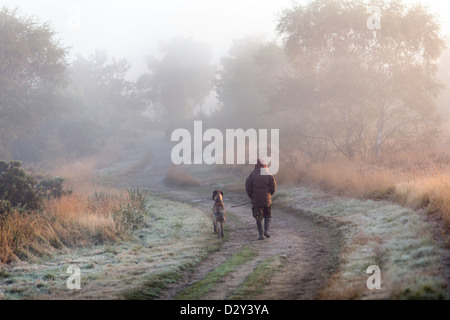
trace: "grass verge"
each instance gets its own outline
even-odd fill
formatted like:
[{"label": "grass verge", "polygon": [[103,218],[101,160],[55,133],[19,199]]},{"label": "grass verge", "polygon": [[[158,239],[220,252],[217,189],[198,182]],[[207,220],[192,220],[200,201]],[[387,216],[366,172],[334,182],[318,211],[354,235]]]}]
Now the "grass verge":
[{"label": "grass verge", "polygon": [[338,159],[328,161],[309,163],[299,161],[298,168],[288,171],[289,175],[281,172],[279,182],[284,176],[288,176],[291,180],[300,181],[304,184],[317,187],[328,193],[361,199],[382,200],[389,200],[414,209],[420,209],[427,214],[441,219],[446,233],[450,233],[450,173],[449,168],[450,156],[446,154],[425,156],[411,155],[406,155],[371,163],[356,160]]},{"label": "grass verge", "polygon": [[[144,216],[144,224],[139,228],[131,231],[119,241],[86,246],[78,246],[59,251],[51,256],[41,258],[33,264],[24,261],[11,264],[0,272],[0,299],[157,299],[164,288],[204,259],[212,252],[218,250],[223,242],[212,233],[210,218],[205,211],[187,204],[161,198],[148,192],[145,197]],[[66,268],[70,265],[78,265],[81,269],[81,290],[67,290],[66,283],[68,276]],[[140,198],[135,193],[133,199]]]},{"label": "grass verge", "polygon": [[170,284],[177,281],[185,271],[190,270],[207,257],[210,253],[219,249],[223,241],[219,240],[212,234],[208,215],[202,210],[186,204],[162,198],[150,197],[147,208],[151,225],[151,233],[145,234],[144,239],[148,244],[139,250],[139,257],[145,257],[148,269],[141,279],[139,285],[123,291],[120,296],[126,299],[137,300],[150,300],[159,298],[164,289]]},{"label": "grass verge", "polygon": [[28,213],[15,210],[11,213],[0,216],[0,263],[8,264],[15,261],[37,259],[54,254],[60,249],[80,247],[99,244],[118,242],[122,237],[143,225],[143,208],[145,201],[145,195],[138,189],[118,190],[85,185],[83,189],[78,189],[71,194],[48,200],[45,200],[45,210]]},{"label": "grass verge", "polygon": [[[332,231],[338,232],[343,239],[343,246],[339,259],[339,264],[329,281],[326,288],[321,292],[320,298],[327,299],[447,299],[448,291],[444,277],[445,265],[442,259],[443,250],[433,238],[432,227],[418,214],[412,210],[384,201],[362,200],[334,197],[301,187],[284,190],[277,200],[278,205],[299,210],[308,215],[312,216],[315,221],[326,224]],[[366,281],[369,276],[366,271],[370,265],[379,265],[382,275],[382,290],[369,290],[366,286]]]}]

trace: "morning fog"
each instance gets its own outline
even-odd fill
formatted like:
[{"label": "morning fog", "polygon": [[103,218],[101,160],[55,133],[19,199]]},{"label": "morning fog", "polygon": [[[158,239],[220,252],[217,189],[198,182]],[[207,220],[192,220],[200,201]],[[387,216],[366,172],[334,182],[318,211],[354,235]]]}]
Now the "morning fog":
[{"label": "morning fog", "polygon": [[[279,129],[270,129],[270,149],[268,138],[268,129],[248,129],[245,131],[242,129],[225,129],[225,142],[222,130],[211,128],[203,132],[203,126],[202,121],[194,121],[194,126],[193,137],[188,129],[180,128],[172,131],[171,142],[180,142],[174,146],[171,153],[171,159],[174,165],[189,164],[205,164],[209,165],[218,164],[256,164],[258,159],[263,159],[268,166],[271,174],[276,174],[279,169]],[[269,174],[266,170],[261,170],[261,174]],[[211,142],[205,146],[204,142]]]}]

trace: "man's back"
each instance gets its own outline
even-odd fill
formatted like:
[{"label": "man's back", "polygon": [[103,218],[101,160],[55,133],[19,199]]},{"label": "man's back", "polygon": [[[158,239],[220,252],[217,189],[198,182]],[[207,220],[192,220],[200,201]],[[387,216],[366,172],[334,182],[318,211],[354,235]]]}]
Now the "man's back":
[{"label": "man's back", "polygon": [[[250,174],[246,180],[246,191],[251,200],[252,206],[252,213],[257,225],[259,234],[259,240],[264,240],[264,237],[271,238],[268,232],[272,214],[271,206],[272,202],[271,197],[275,192],[277,184],[274,178],[270,173],[267,167],[263,161],[258,160],[253,171]],[[262,220],[264,220],[264,232],[262,226]]]},{"label": "man's back", "polygon": [[248,195],[251,199],[252,205],[255,207],[267,207],[271,205],[271,195],[273,195],[276,189],[276,182],[273,176],[269,174],[265,175],[261,174],[261,170],[267,170],[268,174],[268,169],[264,167],[260,168],[256,167],[254,171],[251,172],[246,181],[246,190]]}]

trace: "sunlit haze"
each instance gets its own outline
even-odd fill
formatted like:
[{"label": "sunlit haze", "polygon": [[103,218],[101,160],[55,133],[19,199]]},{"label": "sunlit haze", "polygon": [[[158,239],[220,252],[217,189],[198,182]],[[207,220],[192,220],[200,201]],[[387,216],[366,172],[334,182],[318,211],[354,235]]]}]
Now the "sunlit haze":
[{"label": "sunlit haze", "polygon": [[278,14],[293,2],[289,0],[274,1],[266,0],[256,0],[246,1],[230,0],[226,1],[196,0],[191,1],[171,0],[159,0],[145,1],[139,0],[119,1],[108,1],[104,0],[92,1],[83,0],[79,1],[71,1],[67,0],[59,1],[7,0],[2,4],[11,8],[18,7],[23,14],[35,16],[44,21],[49,21],[57,32],[63,43],[72,47],[72,53],[90,54],[96,50],[105,50],[116,58],[126,58],[132,62],[132,67],[145,65],[145,56],[155,54],[160,41],[169,40],[174,37],[181,36],[191,37],[198,41],[206,42],[211,48],[216,59],[228,49],[233,40],[248,35],[257,35],[273,39],[275,35],[274,31]]},{"label": "sunlit haze", "polygon": [[[124,1],[120,0],[111,1],[103,0],[89,1],[85,0],[77,1],[63,0],[59,1],[49,0],[36,1],[32,0],[5,0],[3,5],[13,8],[18,7],[23,14],[35,16],[43,21],[49,21],[58,34],[63,43],[72,47],[72,54],[80,53],[86,56],[97,50],[104,50],[117,59],[126,58],[132,63],[132,73],[139,74],[139,68],[145,67],[145,56],[157,54],[159,42],[178,36],[187,36],[207,43],[213,51],[214,58],[217,59],[228,50],[233,40],[249,35],[256,35],[271,39],[276,37],[275,30],[277,19],[281,11],[296,2],[292,0],[229,0],[225,1],[215,0],[153,0],[149,1],[135,0]],[[439,15],[443,25],[443,32],[449,35],[450,25],[449,18],[450,3],[445,0],[429,0],[420,2],[431,5],[433,11]]]},{"label": "sunlit haze", "polygon": [[[227,315],[266,315],[279,319],[298,310],[298,300],[449,300],[450,288],[450,0],[4,0],[0,2],[0,300],[154,300],[144,307],[169,319],[189,315],[186,319]],[[272,304],[272,300],[290,300],[292,304]],[[161,300],[176,300],[173,306]]]}]

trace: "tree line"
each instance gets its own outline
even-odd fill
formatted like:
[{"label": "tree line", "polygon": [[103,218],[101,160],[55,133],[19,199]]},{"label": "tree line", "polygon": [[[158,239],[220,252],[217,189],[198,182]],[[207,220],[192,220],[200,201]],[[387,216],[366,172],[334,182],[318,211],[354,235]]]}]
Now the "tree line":
[{"label": "tree line", "polygon": [[102,51],[88,57],[78,56],[72,61],[68,61],[69,50],[55,40],[55,32],[46,24],[7,9],[0,10],[0,158],[39,161],[60,157],[77,157],[96,153],[111,139],[135,136],[137,123],[169,131],[201,119],[209,126],[219,128],[280,128],[282,158],[286,162],[300,152],[315,161],[341,154],[348,158],[373,159],[419,144],[429,144],[440,137],[440,119],[436,110],[436,99],[443,88],[437,77],[439,60],[446,47],[437,18],[423,5],[408,5],[399,0],[375,2],[382,13],[380,29],[372,30],[367,27],[367,1],[314,0],[284,10],[276,27],[279,39],[271,41],[249,36],[236,41],[218,63],[212,63],[212,53],[208,45],[189,38],[177,38],[162,43],[159,58],[149,57],[147,70],[135,82],[127,79],[130,64],[124,60],[114,60]]}]

